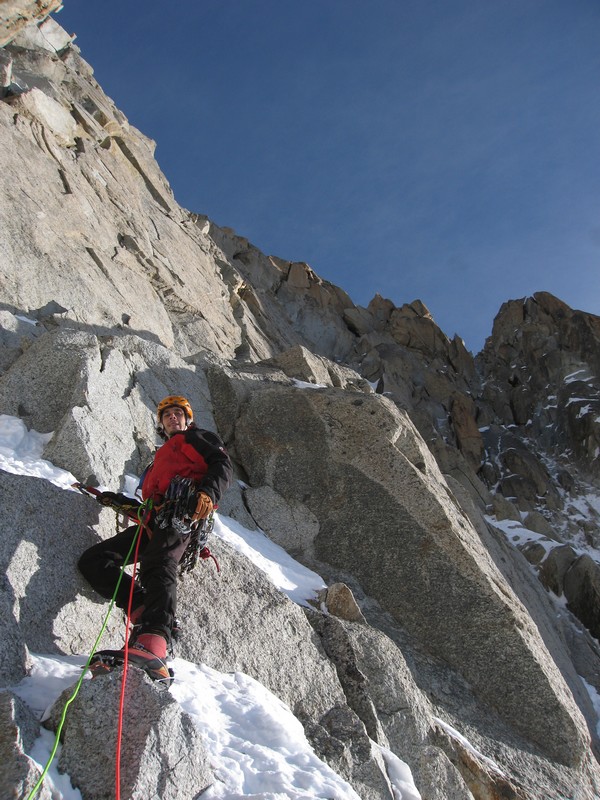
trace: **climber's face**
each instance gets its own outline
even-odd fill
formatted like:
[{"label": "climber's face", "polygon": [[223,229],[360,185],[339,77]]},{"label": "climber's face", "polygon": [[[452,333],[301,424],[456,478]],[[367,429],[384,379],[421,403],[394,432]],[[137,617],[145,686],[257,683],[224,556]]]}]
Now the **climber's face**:
[{"label": "climber's face", "polygon": [[187,426],[187,422],[184,410],[177,406],[168,406],[163,412],[161,418],[161,422],[164,430],[167,436],[171,436],[176,432],[185,430]]}]

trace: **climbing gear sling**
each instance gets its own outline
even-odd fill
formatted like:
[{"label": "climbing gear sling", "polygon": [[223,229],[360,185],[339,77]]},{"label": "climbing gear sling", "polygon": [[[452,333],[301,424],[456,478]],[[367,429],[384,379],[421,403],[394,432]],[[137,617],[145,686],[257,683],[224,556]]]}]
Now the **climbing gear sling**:
[{"label": "climbing gear sling", "polygon": [[[212,559],[219,573],[221,566],[206,544],[214,526],[214,511],[205,519],[192,524],[189,504],[193,504],[199,490],[198,485],[190,478],[175,476],[171,481],[163,501],[157,508],[156,523],[161,530],[171,526],[181,537],[190,534],[190,540],[181,560],[179,573],[181,577],[194,569],[199,559],[205,560]],[[137,520],[138,501],[120,493],[103,492],[96,488],[76,482],[73,486],[82,493],[95,498],[100,504],[110,508],[130,519]],[[146,532],[152,537],[152,532],[148,525],[144,525]]]},{"label": "climbing gear sling", "polygon": [[205,519],[193,522],[191,518],[200,486],[192,479],[176,475],[171,481],[165,496],[156,517],[156,524],[162,529],[170,527],[177,531],[181,536],[190,535],[190,540],[180,562],[180,577],[193,570],[199,558],[205,559],[212,558],[218,571],[221,571],[218,562],[207,546],[208,538],[214,527],[214,511]]}]

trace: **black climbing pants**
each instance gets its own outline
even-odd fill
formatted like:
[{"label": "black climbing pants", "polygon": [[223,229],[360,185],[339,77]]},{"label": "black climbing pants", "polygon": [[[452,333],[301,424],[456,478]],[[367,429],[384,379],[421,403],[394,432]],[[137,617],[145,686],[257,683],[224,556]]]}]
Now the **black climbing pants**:
[{"label": "black climbing pants", "polygon": [[[151,523],[152,536],[142,528],[138,554],[138,573],[133,589],[132,610],[144,605],[144,610],[140,621],[142,632],[161,633],[169,643],[176,611],[177,593],[178,565],[189,542],[190,534],[182,536],[171,528],[161,529]],[[83,553],[78,563],[79,570],[95,591],[107,599],[112,599],[123,566],[133,563],[135,545],[128,560],[127,555],[137,534],[138,526],[134,525],[106,540],[94,545]],[[132,578],[124,572],[114,603],[122,609],[127,609],[132,585]]]}]

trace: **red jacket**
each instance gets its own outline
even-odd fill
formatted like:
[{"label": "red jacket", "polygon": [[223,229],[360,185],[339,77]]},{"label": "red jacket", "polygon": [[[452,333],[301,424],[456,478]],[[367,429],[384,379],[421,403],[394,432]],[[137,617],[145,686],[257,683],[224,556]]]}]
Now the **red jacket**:
[{"label": "red jacket", "polygon": [[193,479],[198,482],[198,488],[210,496],[216,506],[222,494],[229,484],[232,476],[232,465],[220,438],[212,432],[198,428],[192,423],[185,431],[177,432],[157,451],[153,462],[144,475],[142,486],[142,496],[144,500],[151,497],[155,503],[160,501],[165,495],[171,479],[176,476]]}]

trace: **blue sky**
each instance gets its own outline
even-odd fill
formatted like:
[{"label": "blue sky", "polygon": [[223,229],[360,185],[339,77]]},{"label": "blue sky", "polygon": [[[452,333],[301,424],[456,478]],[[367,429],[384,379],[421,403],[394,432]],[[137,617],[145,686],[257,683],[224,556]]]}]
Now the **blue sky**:
[{"label": "blue sky", "polygon": [[600,315],[600,4],[595,0],[325,0],[179,0],[174,4],[149,0],[141,4],[129,0],[66,0],[56,20],[72,34],[103,88],[132,123],[157,142],[156,157],[181,205],[234,229],[267,254],[307,262],[322,277],[342,287],[357,304],[366,306],[377,291],[398,305],[420,298],[447,335],[459,334],[474,353],[480,350],[502,302],[549,290],[574,308]]}]

